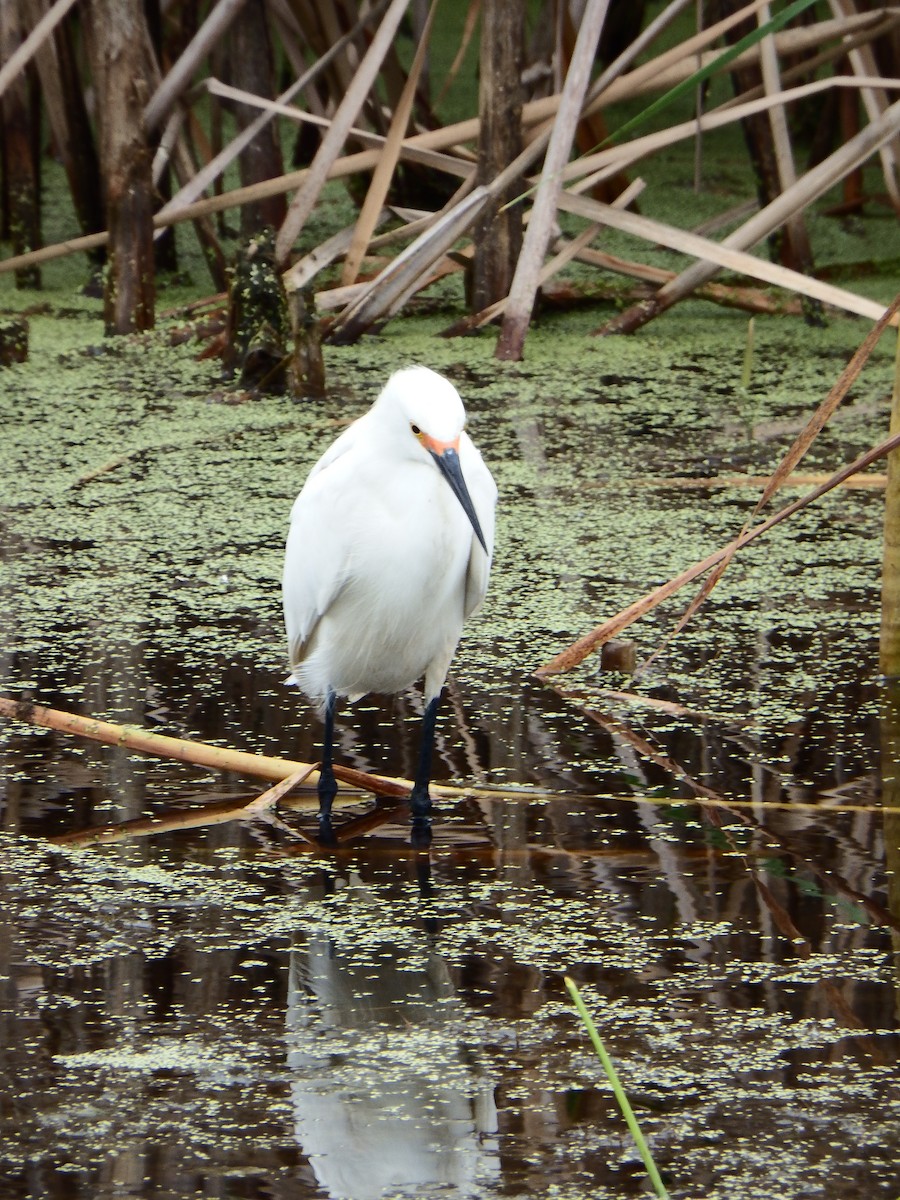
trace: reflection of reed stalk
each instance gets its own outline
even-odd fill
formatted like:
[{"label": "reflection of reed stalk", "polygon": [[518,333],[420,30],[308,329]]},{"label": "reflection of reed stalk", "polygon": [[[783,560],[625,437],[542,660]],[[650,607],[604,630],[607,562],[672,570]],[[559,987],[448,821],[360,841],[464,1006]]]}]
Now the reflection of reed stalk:
[{"label": "reflection of reed stalk", "polygon": [[[880,668],[882,675],[891,681],[900,676],[900,453],[895,451],[887,458],[887,479],[885,495],[884,531],[882,573],[882,604],[880,634]],[[890,428],[891,435],[900,432],[900,335],[896,347]]]},{"label": "reflection of reed stalk", "polygon": [[593,1045],[611,1085],[613,1092],[640,1153],[649,1177],[657,1195],[662,1200],[668,1200],[668,1194],[657,1169],[651,1153],[615,1069],[577,987],[573,980],[566,975],[564,983],[587,1030]]}]

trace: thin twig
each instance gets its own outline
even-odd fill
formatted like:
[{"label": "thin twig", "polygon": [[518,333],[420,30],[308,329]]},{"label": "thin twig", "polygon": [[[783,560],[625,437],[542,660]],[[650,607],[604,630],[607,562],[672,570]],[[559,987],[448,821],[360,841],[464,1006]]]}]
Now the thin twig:
[{"label": "thin twig", "polygon": [[748,544],[849,478],[888,454],[900,444],[900,433],[890,436],[849,464],[836,472],[817,488],[778,511],[765,521],[742,534],[735,545],[733,541],[711,554],[628,606],[615,616],[601,624],[536,670],[535,675],[541,679],[571,670],[593,652],[636,620],[651,611],[685,585],[692,582],[714,567],[735,549],[742,549]]}]

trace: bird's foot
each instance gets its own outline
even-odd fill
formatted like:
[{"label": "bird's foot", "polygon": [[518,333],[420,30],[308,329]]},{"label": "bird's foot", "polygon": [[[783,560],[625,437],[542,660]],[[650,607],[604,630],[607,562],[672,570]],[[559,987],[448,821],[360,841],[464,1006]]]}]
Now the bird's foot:
[{"label": "bird's foot", "polygon": [[337,792],[337,782],[329,762],[321,765],[318,785],[319,809],[318,817],[319,829],[318,839],[321,845],[332,847],[338,844],[331,818],[332,805]]},{"label": "bird's foot", "polygon": [[410,794],[409,802],[412,815],[411,836],[411,843],[414,848],[427,848],[432,842],[431,815],[431,799],[427,788],[416,785]]},{"label": "bird's foot", "polygon": [[319,825],[318,840],[319,844],[331,848],[337,846],[338,840],[331,819],[330,813],[320,813],[318,820]]}]

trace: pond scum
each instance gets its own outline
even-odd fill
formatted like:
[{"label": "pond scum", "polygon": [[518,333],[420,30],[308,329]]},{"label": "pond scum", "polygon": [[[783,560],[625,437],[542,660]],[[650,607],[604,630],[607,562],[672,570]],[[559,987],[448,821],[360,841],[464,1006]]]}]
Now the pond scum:
[{"label": "pond scum", "polygon": [[[619,1074],[670,1197],[898,1198],[897,943],[896,701],[880,680],[883,459],[741,549],[691,622],[666,643],[700,580],[623,630],[646,667],[638,679],[600,670],[592,654],[551,686],[534,673],[581,636],[734,539],[770,477],[865,340],[870,322],[828,313],[828,327],[807,327],[758,294],[752,369],[745,377],[746,315],[688,299],[633,338],[590,338],[639,298],[629,285],[597,284],[596,264],[575,261],[533,317],[523,361],[497,363],[491,326],[464,340],[435,336],[468,319],[461,260],[375,335],[324,347],[326,396],[302,405],[225,380],[193,303],[216,284],[183,228],[178,239],[180,278],[160,285],[158,332],[104,340],[102,302],[83,295],[84,263],[48,259],[39,298],[0,275],[2,315],[28,319],[30,357],[0,374],[0,656],[4,697],[276,759],[313,763],[319,730],[313,714],[286,690],[278,582],[290,503],[315,458],[398,366],[423,360],[455,381],[501,491],[496,568],[486,607],[468,628],[454,667],[435,765],[444,784],[430,856],[408,854],[404,811],[347,790],[345,842],[333,856],[316,853],[311,792],[283,797],[277,811],[201,825],[204,808],[240,809],[269,785],[211,766],[143,757],[4,718],[0,727],[0,1020],[0,1200],[44,1194],[260,1197],[617,1197],[647,1195],[647,1175],[562,981],[574,978]],[[797,501],[886,437],[895,356],[887,333],[778,496]],[[816,262],[852,282],[873,320],[896,294],[900,239],[894,218],[838,219],[807,210]],[[641,214],[689,227],[745,200],[755,186],[735,137],[697,194],[688,156],[665,147],[649,161]],[[409,777],[421,705],[416,693],[396,702],[362,701],[341,734],[345,758],[361,771]],[[297,248],[305,256],[357,221],[345,191],[330,183]],[[682,265],[651,236],[639,264],[673,278]],[[47,230],[69,239],[73,220],[47,188]],[[601,252],[633,263],[633,243],[610,227]],[[106,825],[122,835],[106,846],[73,840]],[[569,250],[582,227],[567,214],[560,219]]]},{"label": "pond scum", "polygon": [[[582,665],[565,684],[588,712],[531,679],[531,672],[586,628],[729,541],[751,510],[754,493],[740,477],[768,475],[862,338],[851,324],[802,335],[777,322],[757,327],[758,392],[739,391],[741,361],[716,349],[720,331],[693,311],[692,342],[656,337],[560,363],[558,321],[532,331],[548,353],[497,372],[477,338],[463,364],[447,343],[428,341],[430,362],[457,380],[501,490],[497,572],[487,606],[461,645],[438,762],[463,794],[442,799],[429,869],[406,856],[402,812],[385,818],[332,859],[318,860],[302,839],[259,821],[185,829],[87,850],[48,841],[85,827],[205,805],[251,799],[245,779],[183,764],[148,761],[5,722],[3,882],[9,992],[4,1055],[3,1194],[27,1196],[30,1178],[63,1178],[77,1194],[187,1187],[214,1172],[227,1196],[265,1189],[301,1195],[631,1195],[645,1187],[643,1168],[561,983],[575,977],[617,1067],[670,1196],[894,1196],[898,1099],[891,938],[864,901],[883,905],[884,847],[877,801],[880,698],[876,687],[881,498],[877,487],[838,488],[737,555],[709,601],[637,685]],[[284,690],[277,578],[289,503],[320,445],[367,403],[391,364],[421,356],[423,343],[400,330],[359,350],[328,350],[331,398],[312,407],[223,389],[214,368],[154,337],[92,347],[96,326],[49,314],[36,320],[38,357],[5,375],[16,404],[0,452],[5,479],[2,599],[6,694],[241,750],[312,761],[317,724]],[[886,425],[893,356],[881,345],[801,467],[823,478],[873,445]],[[361,705],[356,767],[406,776],[418,715],[410,706]],[[631,629],[646,657],[684,610],[676,599]],[[618,725],[598,726],[588,714],[609,712],[608,691],[636,690],[648,707],[615,708]],[[689,780],[724,800],[713,824]],[[286,802],[280,820],[309,833],[309,818]],[[731,800],[750,805],[754,829],[726,809]]]}]

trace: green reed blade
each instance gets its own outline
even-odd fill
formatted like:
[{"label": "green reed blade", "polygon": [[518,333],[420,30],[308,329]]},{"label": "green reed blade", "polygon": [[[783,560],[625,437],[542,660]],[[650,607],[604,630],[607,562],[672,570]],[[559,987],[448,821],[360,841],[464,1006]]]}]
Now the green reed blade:
[{"label": "green reed blade", "polygon": [[640,1153],[649,1177],[657,1195],[662,1200],[668,1200],[668,1194],[657,1169],[648,1146],[610,1058],[576,985],[567,975],[564,979],[566,987],[587,1030],[599,1059],[612,1087],[613,1092]]}]

